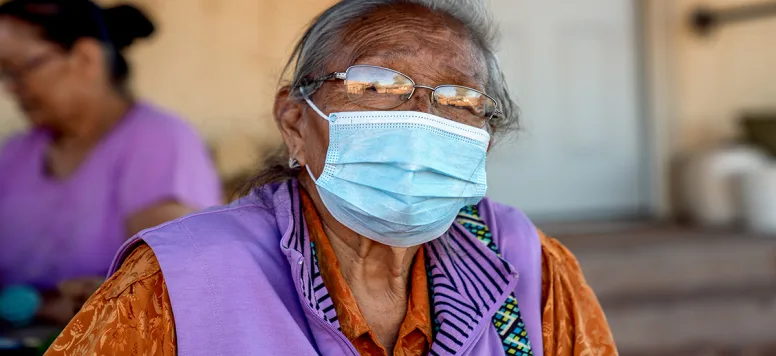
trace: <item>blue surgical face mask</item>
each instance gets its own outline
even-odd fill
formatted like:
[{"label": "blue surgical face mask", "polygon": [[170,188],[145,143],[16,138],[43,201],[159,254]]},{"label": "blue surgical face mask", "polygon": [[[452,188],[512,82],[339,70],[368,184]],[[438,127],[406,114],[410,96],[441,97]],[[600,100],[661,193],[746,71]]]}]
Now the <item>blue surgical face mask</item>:
[{"label": "blue surgical face mask", "polygon": [[316,179],[308,167],[308,172],[315,182],[321,200],[335,219],[358,234],[389,246],[406,247],[423,244],[441,236],[449,229],[461,208],[477,203],[484,197],[487,188],[485,164],[490,135],[486,131],[426,113],[410,111],[366,111],[333,113],[327,116],[305,96],[305,100],[318,114],[329,122],[329,144],[323,173]]}]

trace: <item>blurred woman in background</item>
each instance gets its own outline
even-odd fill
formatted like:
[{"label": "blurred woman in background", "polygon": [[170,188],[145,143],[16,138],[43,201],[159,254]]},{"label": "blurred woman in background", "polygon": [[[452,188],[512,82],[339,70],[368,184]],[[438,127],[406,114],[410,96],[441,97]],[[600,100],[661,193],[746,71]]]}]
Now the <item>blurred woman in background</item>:
[{"label": "blurred woman in background", "polygon": [[122,52],[136,40],[149,37],[155,31],[152,22],[138,9],[125,5],[104,9],[87,0],[60,1],[52,0],[12,0],[0,5],[0,81],[30,122],[31,129],[12,138],[3,144],[0,153],[0,287],[19,284],[31,286],[47,295],[38,314],[61,321],[67,321],[80,307],[79,298],[88,296],[99,285],[115,252],[127,238],[141,230],[221,202],[221,195],[217,174],[200,137],[178,117],[146,103],[136,101],[128,87],[130,70]]}]

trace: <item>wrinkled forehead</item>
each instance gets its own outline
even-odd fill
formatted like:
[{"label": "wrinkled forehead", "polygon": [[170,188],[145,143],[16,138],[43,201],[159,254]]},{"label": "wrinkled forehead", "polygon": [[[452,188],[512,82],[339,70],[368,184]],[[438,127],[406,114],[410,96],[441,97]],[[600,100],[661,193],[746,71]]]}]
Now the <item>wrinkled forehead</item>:
[{"label": "wrinkled forehead", "polygon": [[482,86],[487,75],[482,52],[472,39],[472,35],[461,22],[447,15],[414,5],[400,5],[378,9],[351,22],[342,33],[340,39],[342,47],[340,54],[329,63],[331,71],[340,71],[352,64],[366,64],[382,66],[397,70],[412,77],[416,82],[430,85],[451,84]]}]

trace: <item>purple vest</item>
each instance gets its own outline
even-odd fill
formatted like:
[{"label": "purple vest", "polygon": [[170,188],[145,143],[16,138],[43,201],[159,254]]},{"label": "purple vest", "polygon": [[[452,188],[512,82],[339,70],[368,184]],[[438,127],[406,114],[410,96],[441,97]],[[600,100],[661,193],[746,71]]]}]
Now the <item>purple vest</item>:
[{"label": "purple vest", "polygon": [[[113,262],[111,273],[115,272],[129,252],[142,240],[152,248],[160,264],[168,290],[174,316],[179,355],[359,355],[340,330],[336,312],[313,259],[296,180],[283,183],[267,186],[230,205],[194,214],[142,232],[124,245]],[[432,307],[440,328],[431,347],[431,355],[503,355],[502,341],[490,320],[511,292],[515,292],[535,356],[542,355],[541,302],[541,247],[536,229],[520,211],[484,199],[479,205],[480,214],[490,229],[503,257],[499,257],[457,223],[442,237],[425,245],[430,268],[430,282],[434,289]]]}]

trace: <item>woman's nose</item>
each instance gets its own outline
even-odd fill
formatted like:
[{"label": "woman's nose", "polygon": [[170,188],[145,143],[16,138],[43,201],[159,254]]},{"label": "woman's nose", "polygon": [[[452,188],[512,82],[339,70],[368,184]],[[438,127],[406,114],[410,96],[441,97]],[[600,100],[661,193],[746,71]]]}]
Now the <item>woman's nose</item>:
[{"label": "woman's nose", "polygon": [[412,98],[404,105],[408,110],[422,112],[430,114],[434,114],[434,107],[432,103],[433,88],[430,88],[422,86],[417,86],[413,94]]}]

